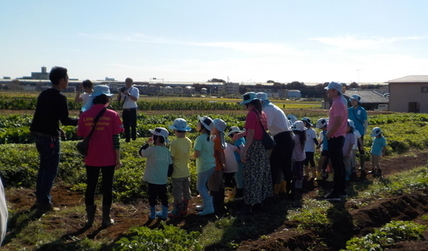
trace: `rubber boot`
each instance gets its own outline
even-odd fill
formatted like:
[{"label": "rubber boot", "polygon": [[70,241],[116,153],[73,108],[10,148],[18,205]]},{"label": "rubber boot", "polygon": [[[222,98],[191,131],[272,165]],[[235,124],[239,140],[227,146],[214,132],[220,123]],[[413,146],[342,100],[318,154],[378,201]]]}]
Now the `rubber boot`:
[{"label": "rubber boot", "polygon": [[287,182],[283,180],[282,182],[281,180],[279,191],[280,194],[287,194]]},{"label": "rubber boot", "polygon": [[317,176],[316,169],[315,167],[311,167],[311,173],[310,180],[314,180]]},{"label": "rubber boot", "polygon": [[150,219],[152,220],[156,218],[156,207],[154,206],[150,206],[150,210],[149,219]]},{"label": "rubber boot", "polygon": [[328,178],[325,180],[328,182],[333,182],[334,181],[333,176],[334,178],[334,173],[328,173]]},{"label": "rubber boot", "polygon": [[204,200],[202,200],[202,204],[200,205],[196,205],[195,207],[195,211],[196,211],[200,212],[204,210],[205,207]]},{"label": "rubber boot", "polygon": [[167,220],[168,214],[168,206],[166,206],[162,205],[162,211],[160,211],[156,213],[156,217],[158,217],[162,220]]},{"label": "rubber boot", "polygon": [[[221,201],[222,197],[220,194],[222,192],[218,191],[210,191],[210,193],[212,197],[213,205],[215,213],[216,212],[220,212],[221,210],[222,205]],[[224,194],[223,196],[223,202],[224,200]],[[223,191],[224,193],[224,190]],[[224,205],[224,202],[223,203]]]},{"label": "rubber boot", "polygon": [[316,173],[315,181],[322,181],[323,180],[322,177],[322,172],[319,170],[317,170]]},{"label": "rubber boot", "polygon": [[85,225],[86,228],[88,228],[92,227],[95,217],[96,209],[96,205],[87,205],[86,208],[87,217],[87,221]]},{"label": "rubber boot", "polygon": [[213,198],[211,197],[207,197],[209,198],[204,199],[204,210],[198,213],[198,215],[204,216],[203,215],[213,214],[215,212],[213,204]]},{"label": "rubber boot", "polygon": [[114,224],[114,220],[110,218],[110,206],[103,205],[102,214],[102,228],[106,228]]},{"label": "rubber boot", "polygon": [[182,216],[184,216],[188,214],[188,208],[189,200],[182,200],[182,201],[179,208],[179,214]]},{"label": "rubber boot", "polygon": [[367,174],[365,170],[361,170],[360,173],[360,178],[361,180],[365,180],[367,175]]},{"label": "rubber boot", "polygon": [[243,198],[243,189],[237,188],[236,189],[235,197],[234,199],[235,201],[242,200]]},{"label": "rubber boot", "polygon": [[173,218],[179,217],[181,216],[180,212],[180,208],[181,204],[180,202],[174,202],[174,206],[172,211],[170,213],[169,211],[168,217]]},{"label": "rubber boot", "polygon": [[303,173],[304,178],[309,179],[310,175],[309,166],[304,166],[304,175]]}]

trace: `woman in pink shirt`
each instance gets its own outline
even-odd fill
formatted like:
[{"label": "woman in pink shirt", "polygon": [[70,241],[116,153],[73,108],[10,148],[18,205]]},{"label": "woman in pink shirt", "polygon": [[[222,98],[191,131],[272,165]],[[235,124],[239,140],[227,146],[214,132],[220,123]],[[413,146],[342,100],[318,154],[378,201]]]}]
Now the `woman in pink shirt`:
[{"label": "woman in pink shirt", "polygon": [[90,139],[88,153],[84,160],[87,174],[87,186],[85,196],[85,202],[87,215],[88,219],[85,225],[86,229],[92,227],[94,220],[96,210],[96,206],[94,202],[94,197],[100,171],[102,174],[102,191],[103,195],[102,208],[102,227],[107,227],[114,223],[113,219],[110,219],[110,210],[112,202],[112,187],[114,170],[120,167],[120,152],[119,135],[123,130],[122,123],[118,114],[114,111],[106,108],[110,101],[111,96],[109,87],[105,85],[99,85],[94,87],[94,91],[90,96],[84,112],[79,117],[77,135],[84,138],[88,136],[92,129],[94,122],[94,118],[99,114],[103,113],[96,124],[96,127]]},{"label": "woman in pink shirt", "polygon": [[268,152],[262,144],[263,132],[267,127],[266,116],[262,110],[261,101],[256,97],[256,93],[250,92],[243,95],[243,100],[240,104],[245,106],[248,112],[247,114],[245,126],[245,132],[237,134],[232,138],[236,140],[243,136],[246,136],[246,143],[241,156],[241,160],[244,164],[243,171],[243,186],[245,207],[238,213],[245,214],[251,213],[252,209],[250,208],[255,204],[261,204],[265,198],[273,196],[272,179]]}]

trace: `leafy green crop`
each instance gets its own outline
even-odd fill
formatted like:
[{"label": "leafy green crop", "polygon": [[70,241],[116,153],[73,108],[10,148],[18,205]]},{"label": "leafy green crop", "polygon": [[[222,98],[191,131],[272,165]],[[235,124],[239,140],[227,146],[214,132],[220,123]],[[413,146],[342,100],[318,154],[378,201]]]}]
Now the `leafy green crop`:
[{"label": "leafy green crop", "polygon": [[375,229],[374,233],[366,235],[367,236],[357,238],[353,238],[348,241],[344,250],[351,251],[382,251],[385,247],[393,246],[396,242],[410,240],[418,240],[423,239],[423,233],[427,226],[422,225],[411,221],[392,221],[380,229]]},{"label": "leafy green crop", "polygon": [[127,237],[123,237],[115,243],[113,250],[117,251],[138,250],[144,251],[165,250],[185,251],[192,250],[203,250],[203,246],[199,242],[200,233],[195,231],[189,232],[174,226],[165,224],[163,221],[161,224],[161,228],[157,229],[151,229],[147,227],[134,227],[127,231]]}]

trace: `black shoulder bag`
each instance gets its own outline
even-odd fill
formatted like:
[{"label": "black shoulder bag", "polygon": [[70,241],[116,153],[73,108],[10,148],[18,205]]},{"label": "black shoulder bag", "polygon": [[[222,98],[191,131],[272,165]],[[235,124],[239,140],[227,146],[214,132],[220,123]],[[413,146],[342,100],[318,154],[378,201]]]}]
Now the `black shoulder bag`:
[{"label": "black shoulder bag", "polygon": [[261,122],[259,115],[254,111],[255,112],[257,116],[262,129],[263,129],[263,134],[262,143],[266,150],[270,150],[273,149],[276,144],[274,140],[266,131],[262,123]]},{"label": "black shoulder bag", "polygon": [[89,146],[89,142],[92,135],[95,129],[97,123],[99,119],[103,114],[106,110],[106,108],[105,108],[101,110],[96,117],[95,117],[93,126],[90,133],[89,133],[87,137],[86,137],[81,141],[77,143],[76,148],[79,153],[84,156],[86,156],[88,151]]}]

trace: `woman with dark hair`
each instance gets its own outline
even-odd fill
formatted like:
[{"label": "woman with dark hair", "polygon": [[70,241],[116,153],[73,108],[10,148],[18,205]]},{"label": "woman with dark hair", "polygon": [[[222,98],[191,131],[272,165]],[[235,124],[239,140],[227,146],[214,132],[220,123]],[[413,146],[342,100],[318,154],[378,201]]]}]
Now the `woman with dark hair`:
[{"label": "woman with dark hair", "polygon": [[246,131],[235,135],[232,139],[236,140],[246,135],[246,142],[245,147],[241,155],[241,160],[244,164],[243,171],[243,188],[245,207],[238,213],[245,214],[251,213],[252,205],[262,203],[265,198],[273,196],[272,179],[269,157],[268,152],[262,144],[263,132],[267,127],[266,116],[262,109],[261,101],[256,97],[256,93],[250,92],[243,95],[243,100],[240,104],[245,106],[248,112],[247,114],[245,126]]},{"label": "woman with dark hair", "polygon": [[84,112],[80,115],[78,123],[77,135],[84,138],[89,135],[94,125],[94,118],[101,114],[95,126],[94,131],[90,139],[88,153],[84,160],[85,162],[87,177],[87,186],[85,196],[85,201],[87,216],[88,219],[85,225],[86,228],[92,227],[94,221],[96,209],[94,198],[100,171],[102,174],[102,191],[103,195],[102,208],[102,228],[108,227],[115,222],[110,217],[110,210],[112,202],[112,189],[114,170],[120,167],[120,151],[119,136],[123,129],[122,123],[118,114],[114,111],[106,108],[110,101],[111,94],[108,86],[104,85],[99,85],[94,87],[94,91],[90,96],[89,105],[85,105]]}]

